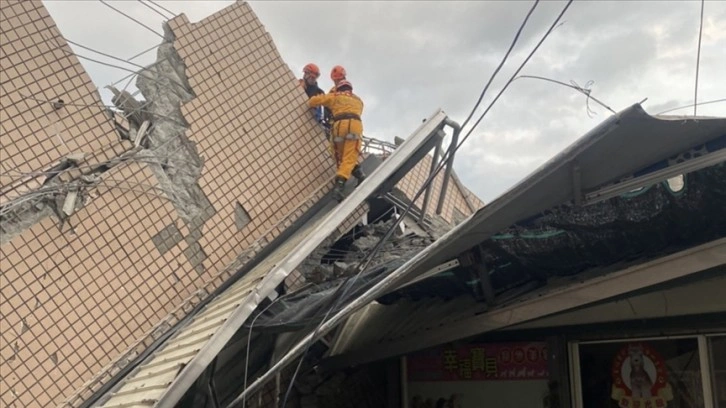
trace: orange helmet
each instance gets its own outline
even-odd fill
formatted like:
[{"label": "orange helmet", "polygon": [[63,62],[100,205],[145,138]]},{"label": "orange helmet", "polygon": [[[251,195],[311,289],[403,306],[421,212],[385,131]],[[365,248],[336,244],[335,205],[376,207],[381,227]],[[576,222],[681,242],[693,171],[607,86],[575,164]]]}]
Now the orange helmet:
[{"label": "orange helmet", "polygon": [[319,67],[315,64],[314,63],[310,63],[306,65],[305,65],[303,69],[303,73],[306,74],[312,74],[319,78],[320,74],[320,70]]},{"label": "orange helmet", "polygon": [[334,81],[342,80],[346,78],[346,73],[345,69],[341,66],[339,65],[335,65],[331,71],[331,79]]},{"label": "orange helmet", "polygon": [[351,92],[353,88],[352,85],[349,81],[345,80],[340,80],[336,86],[336,91],[341,91],[343,87],[348,87]]}]

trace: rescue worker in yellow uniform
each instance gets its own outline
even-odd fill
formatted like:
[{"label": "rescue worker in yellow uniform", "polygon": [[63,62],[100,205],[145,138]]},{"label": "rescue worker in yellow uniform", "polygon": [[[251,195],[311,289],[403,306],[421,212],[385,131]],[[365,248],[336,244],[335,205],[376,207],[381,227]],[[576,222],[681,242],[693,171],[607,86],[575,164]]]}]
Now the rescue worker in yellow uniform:
[{"label": "rescue worker in yellow uniform", "polygon": [[333,193],[336,200],[340,201],[344,198],[343,189],[346,182],[352,175],[358,179],[358,185],[365,177],[358,165],[358,160],[361,148],[363,129],[361,118],[364,105],[362,100],[352,92],[353,88],[350,82],[344,79],[333,79],[336,83],[335,91],[327,94],[312,96],[307,103],[311,107],[325,106],[331,110],[332,114],[331,140],[335,154],[337,169]]},{"label": "rescue worker in yellow uniform", "polygon": [[[340,81],[346,80],[346,76],[347,74],[345,68],[339,65],[337,65],[332,68],[330,76],[332,81],[334,82],[334,85],[329,92],[331,93],[335,92],[337,86]],[[353,168],[352,174],[357,180],[357,186],[363,181],[366,176],[358,164]],[[334,146],[331,142],[331,150],[335,151],[334,150]],[[333,120],[331,119],[327,122],[329,123]]]},{"label": "rescue worker in yellow uniform", "polygon": [[345,68],[339,65],[337,65],[332,68],[330,76],[334,84],[332,88],[330,89],[329,93],[333,93],[336,89],[339,82],[346,79],[347,74]]}]

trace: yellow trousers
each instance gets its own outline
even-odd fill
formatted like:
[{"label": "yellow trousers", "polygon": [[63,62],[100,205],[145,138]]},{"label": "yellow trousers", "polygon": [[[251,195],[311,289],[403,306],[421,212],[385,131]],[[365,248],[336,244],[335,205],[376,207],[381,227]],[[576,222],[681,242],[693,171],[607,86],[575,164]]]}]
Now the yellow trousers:
[{"label": "yellow trousers", "polygon": [[340,142],[340,138],[335,138],[332,144],[332,148],[336,162],[337,167],[337,171],[336,175],[347,180],[349,179],[354,168],[358,164],[358,160],[362,145],[360,136],[355,139],[345,139]]}]

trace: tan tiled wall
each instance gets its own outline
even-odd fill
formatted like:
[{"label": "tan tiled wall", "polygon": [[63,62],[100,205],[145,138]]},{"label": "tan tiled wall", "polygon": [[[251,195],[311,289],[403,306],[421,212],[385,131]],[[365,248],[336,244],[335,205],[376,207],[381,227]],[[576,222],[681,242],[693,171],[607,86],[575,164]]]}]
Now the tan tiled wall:
[{"label": "tan tiled wall", "polygon": [[[128,146],[123,146],[118,140],[111,123],[102,113],[104,108],[94,85],[61,35],[47,11],[39,1],[10,1],[0,2],[0,122],[0,204],[23,192],[24,188],[15,188],[24,181],[34,188],[39,184],[40,176],[35,173],[44,171],[70,153],[85,152],[88,163],[101,162],[126,150]],[[61,99],[66,104],[59,109],[54,109],[52,102]]]},{"label": "tan tiled wall", "polygon": [[[295,78],[276,50],[271,38],[247,4],[237,3],[195,24],[190,24],[183,15],[169,22],[177,38],[175,46],[185,63],[196,98],[182,106],[182,111],[191,125],[190,139],[195,142],[205,160],[205,169],[199,183],[212,202],[226,205],[215,205],[217,212],[201,244],[206,248],[228,248],[251,244],[254,234],[237,234],[233,222],[233,202],[238,200],[251,216],[250,231],[260,231],[271,227],[276,221],[333,176],[333,163],[325,148],[324,136],[305,103],[306,99]],[[220,268],[231,260],[231,254],[226,256],[210,255],[210,265]]]},{"label": "tan tiled wall", "polygon": [[2,331],[2,399],[6,406],[47,406],[80,385],[80,380],[98,370],[113,356],[124,349],[136,335],[146,330],[168,310],[181,295],[193,289],[200,279],[187,264],[178,262],[180,250],[173,250],[159,257],[150,238],[167,223],[175,220],[175,211],[166,199],[158,196],[151,190],[144,192],[134,185],[134,191],[112,187],[116,178],[129,185],[126,181],[136,178],[154,184],[153,176],[137,163],[124,168],[111,170],[107,182],[97,189],[98,195],[72,217],[70,225],[59,228],[55,219],[47,218],[2,247],[3,265],[2,299],[3,323],[10,329]]},{"label": "tan tiled wall", "polygon": [[[270,240],[282,230],[274,225],[308,199],[314,201],[326,192],[334,173],[332,160],[327,153],[322,133],[305,104],[305,96],[274,47],[271,39],[246,3],[237,3],[198,23],[190,25],[183,15],[170,22],[177,39],[175,45],[184,60],[196,98],[181,107],[191,128],[185,135],[195,143],[205,165],[198,183],[214,209],[198,241],[189,238],[189,229],[163,192],[148,165],[137,161],[120,165],[103,174],[101,183],[89,191],[90,199],[60,227],[56,218],[46,218],[2,246],[0,376],[0,400],[2,406],[29,407],[51,406],[62,401],[167,314],[185,298],[227,267],[243,249],[267,232]],[[37,171],[53,164],[70,151],[105,151],[108,159],[128,150],[128,141],[115,150],[100,149],[118,140],[110,121],[96,108],[66,106],[57,120],[50,104],[31,102],[20,93],[50,101],[62,96],[66,103],[95,106],[101,103],[94,87],[39,1],[2,2],[2,169],[2,173]],[[161,251],[151,239],[166,228],[179,231],[166,252]],[[205,255],[201,274],[184,255],[196,243]],[[235,222],[234,209],[239,202],[250,216],[250,222],[240,230]],[[2,178],[9,200],[22,193],[9,179]],[[69,151],[59,142],[54,129],[59,128]]]},{"label": "tan tiled wall", "polygon": [[[448,184],[441,215],[445,220],[451,223],[457,223],[456,211],[467,217],[483,205],[479,199],[471,193],[470,199],[477,207],[472,210],[467,203],[464,194],[468,193],[459,188],[452,178]],[[429,176],[432,159],[432,155],[426,155],[396,186],[410,198],[413,198]],[[437,204],[441,190],[443,186],[443,169],[434,179],[430,200],[426,210],[427,215],[435,215]],[[424,199],[424,192],[414,203],[421,209]]]}]

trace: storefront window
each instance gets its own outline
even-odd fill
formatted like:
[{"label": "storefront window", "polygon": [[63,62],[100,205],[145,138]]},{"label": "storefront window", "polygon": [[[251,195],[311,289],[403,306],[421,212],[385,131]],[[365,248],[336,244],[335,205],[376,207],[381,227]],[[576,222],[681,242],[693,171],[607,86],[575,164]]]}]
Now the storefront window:
[{"label": "storefront window", "polygon": [[698,342],[696,338],[651,340],[586,344],[580,344],[579,349],[581,393],[584,408],[702,408],[704,404]]},{"label": "storefront window", "polygon": [[712,382],[714,398],[714,408],[726,408],[726,336],[710,337],[710,347],[712,374]]}]

